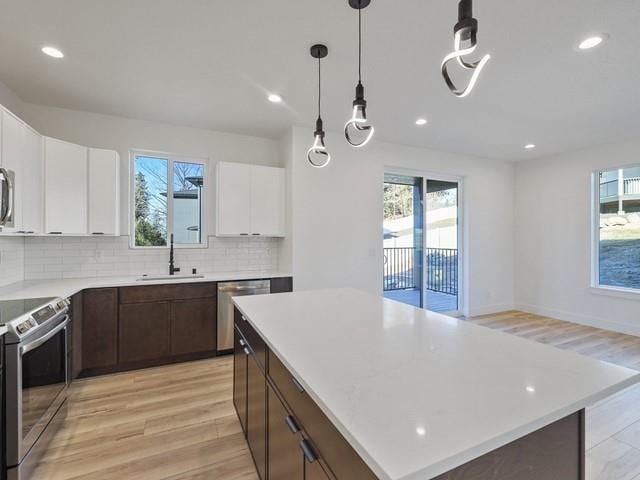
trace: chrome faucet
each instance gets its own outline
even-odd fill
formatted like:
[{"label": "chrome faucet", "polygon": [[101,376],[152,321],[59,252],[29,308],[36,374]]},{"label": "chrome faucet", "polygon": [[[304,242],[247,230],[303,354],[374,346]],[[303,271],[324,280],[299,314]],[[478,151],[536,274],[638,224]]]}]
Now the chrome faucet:
[{"label": "chrome faucet", "polygon": [[174,265],[174,236],[172,233],[170,236],[170,243],[169,264],[169,275],[173,275],[177,272],[180,272],[180,268],[176,268]]}]

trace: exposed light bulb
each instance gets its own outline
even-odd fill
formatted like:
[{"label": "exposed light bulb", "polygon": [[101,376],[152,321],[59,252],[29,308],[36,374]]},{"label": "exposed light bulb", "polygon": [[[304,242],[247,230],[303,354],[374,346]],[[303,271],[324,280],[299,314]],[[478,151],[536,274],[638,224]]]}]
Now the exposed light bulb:
[{"label": "exposed light bulb", "polygon": [[367,121],[365,107],[356,104],[353,108],[353,113],[351,118],[345,125],[345,136],[350,145],[357,148],[364,147],[372,138],[375,130],[372,125],[366,125]]},{"label": "exposed light bulb", "polygon": [[[466,48],[462,48],[462,44],[460,32],[456,32],[454,40],[454,51],[447,55],[443,60],[441,66],[442,73],[451,91],[459,98],[463,98],[469,95],[472,91],[476,84],[480,74],[492,56],[489,54],[484,55],[480,61],[472,63],[465,62],[462,57],[473,53],[477,47],[477,43]],[[468,84],[464,89],[458,89],[453,83],[448,75],[447,64],[455,58],[459,65],[468,70],[474,70]]]},{"label": "exposed light bulb", "polygon": [[368,144],[374,135],[375,129],[367,120],[366,111],[367,103],[364,96],[364,87],[362,83],[361,67],[362,63],[362,9],[367,7],[370,2],[363,0],[349,0],[349,5],[358,10],[358,82],[356,86],[356,92],[355,99],[352,104],[353,109],[351,118],[346,123],[344,127],[344,134],[347,141],[352,147],[361,148]]},{"label": "exposed light bulb", "polygon": [[49,56],[54,58],[59,59],[64,57],[64,54],[58,49],[54,47],[50,46],[43,46],[41,50],[43,53]]},{"label": "exposed light bulb", "polygon": [[[472,91],[476,84],[480,74],[491,57],[489,54],[484,55],[478,62],[467,62],[464,57],[473,53],[477,47],[477,38],[478,22],[472,15],[472,0],[460,0],[458,7],[459,11],[458,18],[458,22],[454,28],[454,51],[445,56],[441,64],[441,71],[447,85],[453,94],[461,98],[468,96]],[[466,87],[461,89],[454,84],[448,72],[448,63],[455,59],[458,65],[467,70],[472,70],[472,75]],[[467,46],[463,46],[463,42],[467,42]]]},{"label": "exposed light bulb", "polygon": [[324,141],[324,132],[320,133],[316,133],[314,143],[311,148],[307,151],[307,157],[309,162],[313,167],[318,168],[324,168],[330,163],[331,159],[331,155],[327,150]]},{"label": "exposed light bulb", "polygon": [[314,142],[307,152],[307,158],[310,165],[316,168],[322,168],[327,166],[331,160],[331,156],[327,150],[324,141],[325,133],[323,127],[323,122],[321,116],[321,59],[328,55],[328,48],[324,45],[320,44],[312,45],[310,52],[312,57],[318,59],[318,116],[316,122],[316,128],[314,134]]}]

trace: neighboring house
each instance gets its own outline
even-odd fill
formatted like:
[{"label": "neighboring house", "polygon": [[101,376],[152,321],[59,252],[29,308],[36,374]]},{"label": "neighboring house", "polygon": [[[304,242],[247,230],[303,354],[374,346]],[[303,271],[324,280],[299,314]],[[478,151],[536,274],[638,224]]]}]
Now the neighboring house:
[{"label": "neighboring house", "polygon": [[[201,237],[202,213],[202,193],[203,177],[187,177],[186,180],[190,182],[194,188],[183,190],[173,192],[174,206],[173,210],[174,238],[175,243],[193,244],[200,243]],[[166,192],[162,194],[166,197]]]},{"label": "neighboring house", "polygon": [[640,167],[634,167],[623,169],[611,170],[603,172],[600,176],[600,195],[601,213],[617,213],[640,212]]}]

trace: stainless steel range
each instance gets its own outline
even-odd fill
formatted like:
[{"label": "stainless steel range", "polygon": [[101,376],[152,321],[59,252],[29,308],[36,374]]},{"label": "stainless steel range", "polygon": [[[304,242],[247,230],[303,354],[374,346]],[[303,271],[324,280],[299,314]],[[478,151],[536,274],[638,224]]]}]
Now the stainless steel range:
[{"label": "stainless steel range", "polygon": [[61,298],[41,298],[37,299],[2,301],[0,305],[0,322],[9,328],[5,337],[6,351],[6,447],[7,479],[12,480],[27,480],[50,439],[65,417],[65,404],[71,371],[69,350],[71,321],[69,315],[69,301]]}]

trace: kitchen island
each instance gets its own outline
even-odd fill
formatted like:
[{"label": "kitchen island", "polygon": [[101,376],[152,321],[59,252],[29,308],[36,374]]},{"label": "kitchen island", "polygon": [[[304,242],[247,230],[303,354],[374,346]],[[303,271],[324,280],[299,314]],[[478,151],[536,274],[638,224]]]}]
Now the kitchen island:
[{"label": "kitchen island", "polygon": [[338,289],[236,298],[236,347],[234,377],[234,401],[260,477],[271,479],[377,478],[398,480],[403,479],[583,480],[584,476],[584,408],[640,381],[640,373],[599,361],[351,289]]}]

